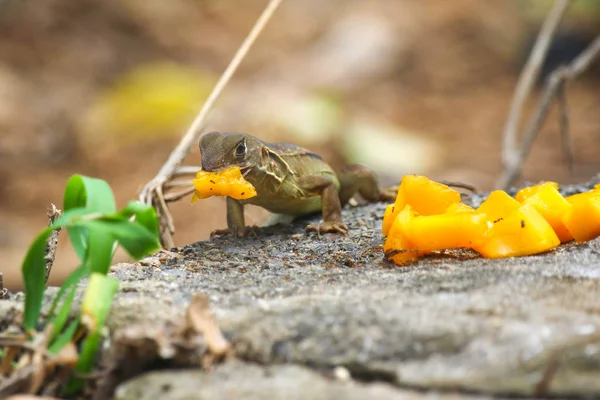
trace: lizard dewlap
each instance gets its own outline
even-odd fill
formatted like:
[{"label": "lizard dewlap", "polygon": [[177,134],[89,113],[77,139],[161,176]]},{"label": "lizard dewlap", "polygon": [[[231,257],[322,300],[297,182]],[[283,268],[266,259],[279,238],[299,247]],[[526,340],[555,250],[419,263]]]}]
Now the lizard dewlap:
[{"label": "lizard dewlap", "polygon": [[244,179],[242,175],[239,167],[232,167],[216,172],[199,171],[193,181],[195,192],[191,201],[193,205],[198,199],[204,199],[213,196],[227,196],[239,200],[248,199],[256,196],[257,193],[253,185]]}]

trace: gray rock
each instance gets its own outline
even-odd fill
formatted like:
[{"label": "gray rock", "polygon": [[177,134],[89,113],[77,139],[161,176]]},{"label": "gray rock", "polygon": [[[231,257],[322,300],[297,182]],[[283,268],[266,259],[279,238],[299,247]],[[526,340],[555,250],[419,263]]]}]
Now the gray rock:
[{"label": "gray rock", "polygon": [[[348,237],[326,235],[320,240],[304,233],[303,227],[319,217],[261,229],[258,237],[246,239],[222,238],[173,249],[182,256],[158,256],[133,264],[118,264],[111,273],[122,282],[108,322],[113,337],[133,325],[172,326],[181,318],[194,293],[206,293],[226,337],[232,341],[237,358],[262,367],[230,361],[209,375],[196,371],[155,372],[122,385],[119,398],[133,398],[130,393],[139,393],[140,398],[160,393],[160,382],[177,382],[170,398],[189,398],[185,393],[202,393],[203,398],[253,398],[289,398],[270,395],[292,388],[299,398],[351,398],[354,389],[364,397],[385,399],[408,394],[407,389],[449,392],[460,391],[499,395],[531,396],[542,387],[548,395],[600,397],[600,239],[583,244],[564,244],[554,251],[534,256],[494,260],[482,259],[468,252],[437,254],[405,267],[395,267],[383,260],[381,226],[384,204],[376,204],[344,209],[344,218],[351,229]],[[358,382],[384,382],[395,386],[356,384],[351,392],[338,382],[332,382],[307,369],[329,373],[342,366]],[[20,305],[14,300],[0,301],[0,328],[17,315]],[[416,397],[424,393],[410,391]]]},{"label": "gray rock", "polygon": [[286,365],[261,366],[236,362],[231,362],[218,367],[214,371],[204,372],[197,370],[161,371],[148,373],[120,386],[115,396],[116,400],[152,400],[160,398],[174,400],[208,400],[217,399],[221,400],[234,399],[255,400],[274,399],[299,400],[335,400],[339,399],[352,400],[372,399],[391,400],[406,400],[437,399],[443,400],[464,399],[485,399],[478,396],[465,396],[456,394],[424,393],[396,389],[386,384],[378,383],[361,384],[352,381],[346,382],[322,375],[300,366]]}]

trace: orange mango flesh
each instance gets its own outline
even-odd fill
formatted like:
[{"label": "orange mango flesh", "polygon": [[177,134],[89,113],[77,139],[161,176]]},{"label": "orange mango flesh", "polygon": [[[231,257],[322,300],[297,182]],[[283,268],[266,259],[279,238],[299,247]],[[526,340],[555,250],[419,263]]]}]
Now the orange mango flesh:
[{"label": "orange mango flesh", "polygon": [[244,179],[239,168],[240,167],[231,167],[224,170],[216,172],[199,171],[193,181],[193,184],[196,190],[192,199],[192,203],[195,203],[197,199],[204,199],[213,196],[227,196],[239,200],[255,197],[257,193],[253,185]]},{"label": "orange mango flesh", "polygon": [[580,193],[573,195],[565,197],[566,200],[572,205],[573,205],[582,200],[587,201],[588,198],[592,197],[596,197],[600,196],[600,190],[596,189],[586,192]]},{"label": "orange mango flesh", "polygon": [[384,215],[382,226],[382,233],[387,236],[391,228],[393,223],[399,214],[403,209],[406,205],[404,198],[402,186],[400,186],[398,190],[397,196],[393,205],[386,207],[386,211]]},{"label": "orange mango flesh", "polygon": [[562,217],[562,222],[572,235],[578,242],[583,242],[594,238],[600,235],[600,193],[596,193],[592,192],[578,194],[570,197],[579,196],[570,200],[571,208]]},{"label": "orange mango flesh", "polygon": [[397,215],[389,232],[389,234],[383,246],[383,250],[386,258],[391,259],[396,265],[403,265],[409,262],[414,261],[422,257],[427,252],[417,251],[412,245],[407,235],[407,230],[409,222],[417,215],[408,204]]},{"label": "orange mango flesh", "polygon": [[446,185],[433,181],[426,177],[415,175],[406,175],[402,179],[394,205],[393,210],[388,213],[384,218],[382,229],[384,235],[388,234],[393,222],[406,205],[410,205],[414,211],[420,215],[431,215],[442,214],[450,205],[460,202],[460,193],[450,188]]},{"label": "orange mango flesh", "polygon": [[387,235],[389,232],[393,222],[394,222],[394,218],[395,212],[395,204],[391,204],[386,207],[384,214],[382,226],[382,231],[384,235]]},{"label": "orange mango flesh", "polygon": [[472,207],[466,204],[462,203],[455,203],[453,204],[452,204],[446,209],[444,213],[446,214],[465,213],[474,213],[475,211]]},{"label": "orange mango flesh", "polygon": [[488,258],[512,257],[535,254],[551,250],[562,242],[573,240],[584,241],[600,236],[600,183],[588,192],[566,197],[561,196],[556,183],[548,182],[522,189],[517,194],[518,201],[502,191],[494,191],[480,207],[475,210],[460,201],[460,195],[455,191],[425,177],[411,175],[403,178],[395,203],[386,207],[382,230],[388,236],[384,245],[385,254],[399,266],[414,261],[434,250],[458,248],[471,248]]},{"label": "orange mango flesh", "polygon": [[476,210],[477,213],[486,214],[489,221],[494,223],[500,220],[509,213],[519,208],[520,203],[511,197],[504,191],[496,190],[491,193],[488,197]]},{"label": "orange mango flesh", "polygon": [[566,214],[572,207],[570,203],[562,196],[554,186],[550,185],[544,185],[534,194],[524,199],[523,204],[529,204],[533,206],[551,226],[556,233],[561,242],[572,241],[574,237],[562,221],[562,216]]},{"label": "orange mango flesh", "polygon": [[522,202],[528,198],[536,194],[536,193],[549,187],[556,189],[558,191],[559,187],[556,182],[543,182],[534,186],[526,187],[521,189],[516,193],[515,198],[518,202]]},{"label": "orange mango flesh", "polygon": [[547,251],[559,245],[560,241],[556,234],[550,225],[532,205],[525,204],[510,213],[494,224],[492,228],[487,232],[484,240],[472,248],[477,251],[483,256],[489,258],[495,258],[519,256],[535,254]]},{"label": "orange mango flesh", "polygon": [[461,202],[460,193],[452,189],[446,185],[433,181],[426,177],[414,175],[403,176],[401,187],[405,203],[410,205],[418,214],[423,216],[441,214],[452,204]]},{"label": "orange mango flesh", "polygon": [[423,251],[429,251],[445,249],[466,248],[472,248],[480,242],[488,228],[488,222],[485,215],[472,213],[462,212],[463,213],[432,215],[434,216],[418,216],[411,219],[408,224],[406,234],[410,239],[411,245],[416,249]]}]

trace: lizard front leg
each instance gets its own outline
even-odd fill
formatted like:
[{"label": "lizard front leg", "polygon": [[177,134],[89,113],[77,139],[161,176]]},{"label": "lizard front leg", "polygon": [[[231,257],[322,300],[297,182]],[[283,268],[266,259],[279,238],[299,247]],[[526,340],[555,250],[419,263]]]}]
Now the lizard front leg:
[{"label": "lizard front leg", "polygon": [[213,231],[210,236],[212,238],[216,236],[227,235],[231,235],[234,237],[245,237],[251,235],[255,231],[250,227],[245,227],[244,210],[244,206],[241,202],[228,196],[226,202],[227,206],[227,229],[222,229]]},{"label": "lizard front leg", "polygon": [[332,178],[320,176],[306,176],[298,179],[298,183],[301,189],[309,196],[321,195],[323,223],[316,225],[311,224],[306,227],[306,231],[315,231],[320,237],[320,233],[335,232],[347,235],[348,227],[343,222],[341,218],[341,206],[337,188]]},{"label": "lizard front leg", "polygon": [[341,204],[344,205],[358,192],[363,198],[369,202],[388,201],[393,201],[396,197],[397,188],[388,190],[380,190],[375,173],[371,169],[359,164],[351,164],[344,167],[338,174],[341,186],[339,195]]}]

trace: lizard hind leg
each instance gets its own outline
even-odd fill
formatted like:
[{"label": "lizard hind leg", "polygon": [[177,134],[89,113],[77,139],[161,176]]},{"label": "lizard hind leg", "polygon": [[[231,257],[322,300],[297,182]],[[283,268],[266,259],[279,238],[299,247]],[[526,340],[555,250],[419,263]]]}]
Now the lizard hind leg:
[{"label": "lizard hind leg", "polygon": [[347,236],[348,227],[343,222],[341,216],[341,206],[337,188],[333,178],[324,176],[307,176],[298,178],[298,186],[309,196],[321,196],[321,203],[323,222],[317,225],[308,225],[306,228],[307,231],[315,231],[319,236],[323,233],[340,233]]},{"label": "lizard hind leg", "polygon": [[341,187],[339,195],[341,204],[344,205],[358,192],[367,202],[392,201],[396,198],[397,187],[383,190],[379,186],[375,172],[365,166],[358,164],[352,164],[344,166],[339,174]]}]

